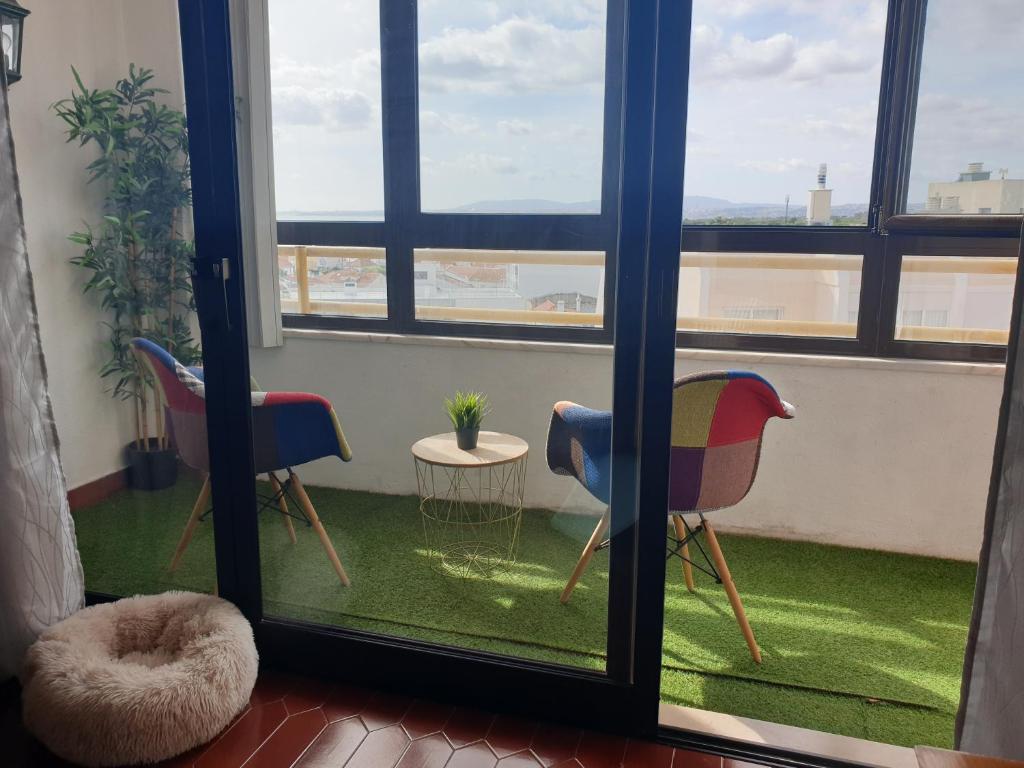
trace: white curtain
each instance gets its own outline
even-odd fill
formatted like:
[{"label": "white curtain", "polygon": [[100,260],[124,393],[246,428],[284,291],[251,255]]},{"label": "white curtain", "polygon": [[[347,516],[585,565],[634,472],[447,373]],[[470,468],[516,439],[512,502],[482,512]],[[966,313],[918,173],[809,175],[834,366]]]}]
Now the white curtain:
[{"label": "white curtain", "polygon": [[16,674],[25,650],[42,630],[79,609],[84,604],[84,583],[58,450],[58,444],[46,382],[45,365],[40,344],[31,272],[29,267],[4,74],[0,66],[0,681]]}]

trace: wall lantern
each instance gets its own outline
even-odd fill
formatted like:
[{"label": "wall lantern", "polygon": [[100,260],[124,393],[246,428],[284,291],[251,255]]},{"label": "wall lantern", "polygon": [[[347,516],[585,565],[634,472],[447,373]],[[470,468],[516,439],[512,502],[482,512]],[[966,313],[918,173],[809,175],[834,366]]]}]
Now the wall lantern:
[{"label": "wall lantern", "polygon": [[20,6],[15,0],[0,0],[0,48],[8,84],[12,84],[21,79],[21,68],[24,18],[28,15],[29,11]]}]

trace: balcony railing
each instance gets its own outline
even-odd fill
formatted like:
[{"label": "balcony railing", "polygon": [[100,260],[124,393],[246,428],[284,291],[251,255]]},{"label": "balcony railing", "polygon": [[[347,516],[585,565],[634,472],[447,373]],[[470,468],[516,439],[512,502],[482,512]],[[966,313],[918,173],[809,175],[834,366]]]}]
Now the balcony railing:
[{"label": "balcony railing", "polygon": [[[365,300],[314,299],[311,294],[309,265],[311,258],[384,263],[384,248],[366,247],[281,245],[278,249],[279,262],[290,260],[294,262],[295,296],[281,296],[282,313],[379,318],[387,317],[387,298]],[[739,270],[775,270],[861,273],[862,257],[854,255],[782,254],[776,253],[681,253],[680,267]],[[427,320],[588,327],[600,327],[605,322],[600,302],[592,312],[570,310],[518,309],[465,306],[438,306],[418,303],[415,309],[417,319]],[[414,264],[434,263],[488,265],[547,265],[561,267],[605,267],[605,253],[585,251],[421,249],[414,251]],[[678,316],[677,329],[683,331],[744,333],[818,337],[856,337],[857,323],[836,321]],[[903,260],[903,274],[971,274],[1012,277],[1016,273],[1015,259],[980,257],[965,259],[918,257]],[[896,338],[903,340],[962,343],[1007,344],[1007,329],[899,325]]]}]

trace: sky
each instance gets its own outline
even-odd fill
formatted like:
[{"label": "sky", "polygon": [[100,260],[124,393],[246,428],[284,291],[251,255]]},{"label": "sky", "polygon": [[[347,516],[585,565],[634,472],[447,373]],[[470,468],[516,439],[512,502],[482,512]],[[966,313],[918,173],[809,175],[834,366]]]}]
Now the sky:
[{"label": "sky", "polygon": [[[570,203],[597,201],[600,195],[606,13],[603,0],[421,0],[418,11],[421,190],[424,210],[443,210],[487,200],[542,199]],[[886,9],[885,0],[696,0],[693,21],[685,193],[739,202],[804,204],[820,163],[827,163],[834,204],[868,202]],[[378,0],[270,0],[271,69],[277,206],[280,211],[378,211],[383,208]],[[1024,16],[1013,7],[1020,0],[931,0],[910,197],[923,202],[927,180],[953,179],[968,161],[983,161],[990,168],[1010,168],[1011,177],[1024,178],[1024,142],[1020,141],[1024,104],[1024,66],[1016,53],[1024,42]]]}]

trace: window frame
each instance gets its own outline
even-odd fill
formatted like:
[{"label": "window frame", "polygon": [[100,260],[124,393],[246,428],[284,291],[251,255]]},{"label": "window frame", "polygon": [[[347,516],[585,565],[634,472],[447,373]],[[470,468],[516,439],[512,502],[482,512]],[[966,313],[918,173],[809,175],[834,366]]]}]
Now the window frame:
[{"label": "window frame", "polygon": [[[382,318],[284,313],[283,328],[312,329],[610,345],[615,321],[616,238],[621,162],[623,0],[607,0],[601,206],[600,214],[490,214],[422,212],[420,199],[419,92],[416,8],[381,0],[380,8],[385,214],[384,221],[277,221],[277,242],[289,245],[370,246],[385,248],[389,316]],[[682,225],[680,251],[860,255],[863,260],[856,336],[852,338],[799,336],[703,331],[676,331],[676,346],[703,349],[1004,363],[1005,345],[904,341],[894,338],[902,254],[1016,255],[1022,215],[947,215],[905,214],[905,210],[928,0],[889,0],[880,81],[867,226]],[[604,251],[605,255],[604,316],[601,328],[426,320],[415,318],[413,250],[419,248]]]},{"label": "window frame", "polygon": [[[293,245],[340,245],[384,247],[387,272],[388,318],[283,314],[283,327],[578,343],[611,344],[615,319],[615,286],[621,132],[624,0],[609,0],[606,19],[601,201],[599,214],[487,214],[422,212],[420,196],[418,37],[413,4],[411,25],[406,4],[381,0],[380,8],[385,217],[380,222],[314,222],[278,220],[278,243]],[[413,251],[421,248],[601,251],[605,253],[604,315],[602,327],[597,328],[423,320],[415,317]]]}]

